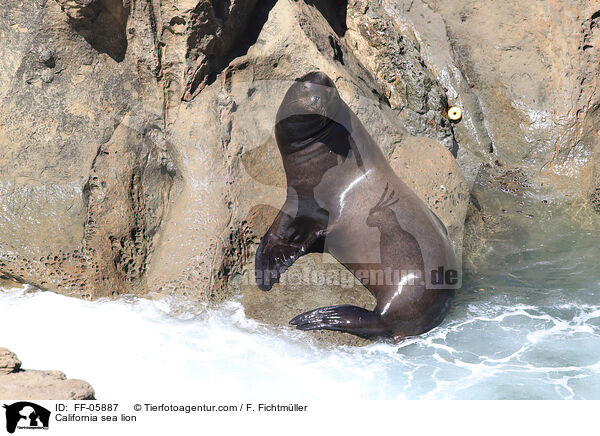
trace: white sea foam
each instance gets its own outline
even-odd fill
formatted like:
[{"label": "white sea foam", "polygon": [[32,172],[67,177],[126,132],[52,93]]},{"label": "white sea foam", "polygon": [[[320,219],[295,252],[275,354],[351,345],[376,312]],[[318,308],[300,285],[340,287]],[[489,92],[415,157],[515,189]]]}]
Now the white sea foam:
[{"label": "white sea foam", "polygon": [[[192,305],[182,311],[180,301],[164,299],[156,301],[130,297],[115,301],[89,302],[41,291],[14,289],[0,291],[0,344],[16,352],[27,368],[64,370],[70,378],[81,378],[91,383],[100,399],[223,399],[240,398],[262,400],[282,399],[301,400],[432,398],[600,398],[600,306],[572,303],[542,308],[533,305],[471,304],[467,294],[459,296],[447,323],[422,337],[410,339],[397,346],[377,343],[361,348],[316,346],[300,331],[268,327],[246,318],[239,303],[231,302],[215,309]],[[178,316],[170,315],[176,305]]]}]

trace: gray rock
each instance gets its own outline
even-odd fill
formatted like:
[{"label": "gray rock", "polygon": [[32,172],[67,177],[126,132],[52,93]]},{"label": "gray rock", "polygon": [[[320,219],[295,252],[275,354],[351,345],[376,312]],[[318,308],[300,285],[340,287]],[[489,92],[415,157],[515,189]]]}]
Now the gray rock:
[{"label": "gray rock", "polygon": [[39,55],[39,59],[46,67],[53,68],[55,64],[55,62],[54,53],[52,49],[48,48],[44,48],[40,50]]},{"label": "gray rock", "polygon": [[0,399],[44,400],[95,400],[94,391],[90,385],[84,381],[73,379],[67,379],[64,373],[57,371],[49,371],[28,370],[6,375],[0,375]]},{"label": "gray rock", "polygon": [[0,348],[0,399],[45,400],[93,400],[95,394],[91,386],[82,380],[68,379],[65,374],[59,371],[20,370],[21,362],[17,359],[16,355],[5,348]]},{"label": "gray rock", "polygon": [[21,362],[14,353],[5,348],[0,348],[0,375],[13,373],[19,371],[21,366]]},{"label": "gray rock", "polygon": [[343,39],[360,61],[374,76],[384,90],[389,106],[396,111],[411,134],[417,136],[425,135],[438,140],[454,153],[458,152],[450,121],[446,115],[448,104],[446,93],[438,80],[424,62],[421,54],[418,40],[410,33],[396,27],[393,19],[383,7],[375,2],[367,0],[353,0],[348,2],[347,23],[348,28]]},{"label": "gray rock", "polygon": [[54,74],[52,71],[48,70],[44,70],[41,74],[41,80],[45,83],[49,83],[53,82],[54,78]]}]

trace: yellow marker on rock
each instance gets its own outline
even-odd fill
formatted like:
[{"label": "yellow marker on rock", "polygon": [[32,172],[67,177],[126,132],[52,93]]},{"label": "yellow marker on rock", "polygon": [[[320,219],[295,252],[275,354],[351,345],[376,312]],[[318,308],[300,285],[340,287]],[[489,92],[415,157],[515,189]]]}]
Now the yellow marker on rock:
[{"label": "yellow marker on rock", "polygon": [[448,117],[452,120],[457,121],[461,119],[462,115],[462,111],[459,107],[453,106],[448,111]]}]

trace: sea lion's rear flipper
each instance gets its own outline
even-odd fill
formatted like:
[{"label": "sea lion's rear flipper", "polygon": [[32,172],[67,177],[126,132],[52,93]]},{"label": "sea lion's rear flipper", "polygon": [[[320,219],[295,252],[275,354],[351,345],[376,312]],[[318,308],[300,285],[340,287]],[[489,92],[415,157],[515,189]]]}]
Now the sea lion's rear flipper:
[{"label": "sea lion's rear flipper", "polygon": [[297,316],[290,321],[290,325],[295,325],[297,329],[304,330],[317,330],[321,329],[339,331],[348,333],[365,338],[387,337],[391,336],[391,330],[379,313],[355,306],[349,305],[338,305],[319,308],[302,314]]},{"label": "sea lion's rear flipper", "polygon": [[280,275],[288,269],[299,257],[312,252],[323,252],[323,230],[308,218],[304,217],[295,218],[287,214],[284,206],[263,238],[257,250],[255,260],[255,277],[257,285],[261,290],[268,291],[275,283],[279,282]]}]

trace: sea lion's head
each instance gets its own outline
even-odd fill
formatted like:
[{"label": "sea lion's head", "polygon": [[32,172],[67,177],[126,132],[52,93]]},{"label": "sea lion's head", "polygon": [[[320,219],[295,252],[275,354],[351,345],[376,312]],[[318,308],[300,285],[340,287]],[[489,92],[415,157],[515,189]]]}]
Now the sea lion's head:
[{"label": "sea lion's head", "polygon": [[276,138],[280,147],[311,138],[323,129],[334,120],[341,104],[341,99],[333,81],[325,74],[321,72],[311,72],[297,79],[287,92],[278,110],[276,120]]}]

